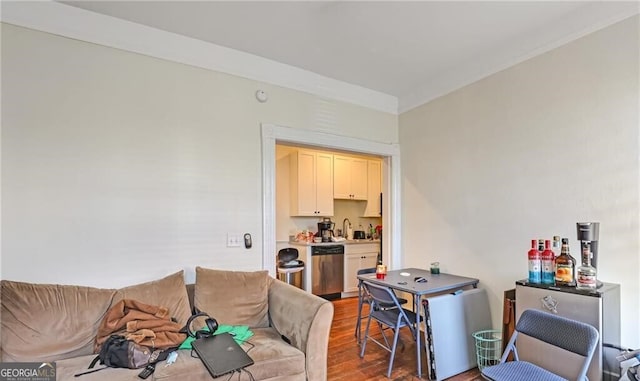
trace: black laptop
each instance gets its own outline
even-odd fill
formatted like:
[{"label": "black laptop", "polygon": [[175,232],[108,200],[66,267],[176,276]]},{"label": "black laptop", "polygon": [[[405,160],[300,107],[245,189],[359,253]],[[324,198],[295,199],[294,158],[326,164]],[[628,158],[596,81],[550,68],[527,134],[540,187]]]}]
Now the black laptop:
[{"label": "black laptop", "polygon": [[254,364],[253,360],[237,343],[229,333],[223,333],[192,341],[192,346],[205,366],[213,377],[218,377],[225,374],[233,372]]}]

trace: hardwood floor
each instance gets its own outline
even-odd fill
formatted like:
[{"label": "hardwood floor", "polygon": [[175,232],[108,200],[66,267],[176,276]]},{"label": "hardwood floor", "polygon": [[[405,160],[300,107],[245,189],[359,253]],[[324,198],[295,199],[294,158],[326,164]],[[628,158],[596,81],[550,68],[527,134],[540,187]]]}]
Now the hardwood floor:
[{"label": "hardwood floor", "polygon": [[[390,353],[370,341],[367,345],[364,358],[359,357],[360,347],[356,342],[354,335],[357,316],[357,298],[347,298],[334,301],[334,317],[329,340],[328,361],[328,381],[353,381],[372,380],[389,381],[386,375]],[[401,337],[404,344],[404,349],[399,343],[390,380],[401,381],[422,380],[416,376],[415,342],[407,328],[402,328]],[[476,368],[448,379],[448,381],[479,381],[483,380]],[[428,380],[428,369],[423,359],[423,380]],[[379,332],[378,327],[371,327],[374,332]]]}]

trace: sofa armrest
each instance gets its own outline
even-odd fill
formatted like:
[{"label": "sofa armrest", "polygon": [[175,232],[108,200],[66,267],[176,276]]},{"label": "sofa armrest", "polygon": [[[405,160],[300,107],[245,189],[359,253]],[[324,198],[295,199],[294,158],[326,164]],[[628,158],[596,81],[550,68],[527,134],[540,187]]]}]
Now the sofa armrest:
[{"label": "sofa armrest", "polygon": [[279,280],[270,279],[268,298],[270,323],[277,331],[288,339],[291,344],[305,353],[306,363],[307,381],[323,381],[327,379],[327,360],[328,344],[334,309],[332,303],[315,295],[306,292]]}]

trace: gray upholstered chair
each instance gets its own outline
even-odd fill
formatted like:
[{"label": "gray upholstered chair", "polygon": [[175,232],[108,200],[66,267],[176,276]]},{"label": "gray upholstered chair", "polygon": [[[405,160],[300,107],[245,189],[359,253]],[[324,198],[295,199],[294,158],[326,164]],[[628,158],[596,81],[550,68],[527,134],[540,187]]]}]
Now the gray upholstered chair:
[{"label": "gray upholstered chair", "polygon": [[[598,331],[591,325],[538,310],[528,309],[523,312],[506,347],[499,364],[483,368],[481,372],[485,379],[495,381],[567,381],[565,378],[530,362],[520,360],[518,352],[515,345],[517,337],[522,334],[560,348],[578,355],[582,360],[570,379],[579,381],[588,380],[586,374],[597,345],[599,338]],[[512,351],[514,356],[514,361],[506,361]]]},{"label": "gray upholstered chair", "polygon": [[[362,285],[365,291],[371,299],[371,309],[367,321],[364,338],[361,349],[360,358],[364,357],[366,346],[368,340],[372,341],[391,353],[386,377],[390,378],[399,337],[399,332],[402,327],[409,327],[414,338],[416,337],[416,331],[413,324],[416,320],[416,314],[412,311],[403,308],[399,300],[392,289],[364,281]],[[384,343],[377,340],[370,335],[369,331],[372,319],[383,327],[389,327],[394,333],[393,341],[390,345],[383,328],[382,333]]]}]

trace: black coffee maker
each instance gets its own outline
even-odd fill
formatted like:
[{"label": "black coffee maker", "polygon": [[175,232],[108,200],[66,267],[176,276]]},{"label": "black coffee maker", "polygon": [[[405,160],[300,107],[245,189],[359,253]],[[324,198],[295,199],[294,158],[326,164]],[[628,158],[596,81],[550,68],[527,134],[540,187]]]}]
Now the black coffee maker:
[{"label": "black coffee maker", "polygon": [[322,238],[322,242],[331,242],[331,239],[334,235],[333,230],[335,225],[336,224],[329,219],[331,218],[326,217],[320,222],[318,222],[318,236]]}]

